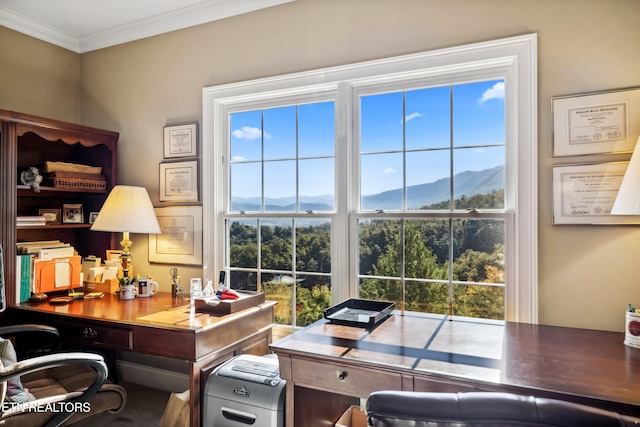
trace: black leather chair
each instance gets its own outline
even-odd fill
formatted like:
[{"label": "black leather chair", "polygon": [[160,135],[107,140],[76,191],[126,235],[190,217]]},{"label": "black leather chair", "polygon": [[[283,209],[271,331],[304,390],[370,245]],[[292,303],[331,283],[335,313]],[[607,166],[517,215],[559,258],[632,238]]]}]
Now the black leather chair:
[{"label": "black leather chair", "polygon": [[640,419],[570,402],[506,393],[480,392],[450,393],[422,392],[380,391],[371,394],[366,402],[369,427],[390,427],[483,426],[535,426],[558,427],[635,426],[640,425]]}]

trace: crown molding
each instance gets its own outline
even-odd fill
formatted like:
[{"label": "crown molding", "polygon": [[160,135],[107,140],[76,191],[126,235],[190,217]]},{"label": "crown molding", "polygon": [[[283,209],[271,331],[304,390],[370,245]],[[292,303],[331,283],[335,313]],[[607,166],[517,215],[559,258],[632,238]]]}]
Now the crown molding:
[{"label": "crown molding", "polygon": [[186,28],[291,2],[296,0],[212,0],[206,2],[100,31],[77,37],[71,36],[57,29],[38,22],[29,20],[23,16],[0,7],[0,25],[80,54]]}]

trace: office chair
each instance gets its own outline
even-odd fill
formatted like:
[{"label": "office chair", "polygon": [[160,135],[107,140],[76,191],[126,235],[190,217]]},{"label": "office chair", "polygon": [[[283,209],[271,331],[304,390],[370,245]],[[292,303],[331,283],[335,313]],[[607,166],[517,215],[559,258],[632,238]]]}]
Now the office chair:
[{"label": "office chair", "polygon": [[506,427],[524,426],[565,427],[588,426],[615,427],[640,425],[640,419],[575,403],[530,396],[524,396],[508,393],[486,392],[443,393],[431,392],[380,391],[370,394],[366,405],[369,427],[434,427],[439,426],[474,427],[487,426]]},{"label": "office chair", "polygon": [[[50,352],[60,349],[60,335],[55,328],[43,325],[27,325],[0,326],[0,427],[29,427],[44,426],[51,427],[69,424],[92,415],[106,411],[115,413],[120,411],[126,403],[126,390],[120,386],[108,383],[107,379],[108,369],[101,355],[83,352]],[[6,309],[2,256],[2,249],[0,245],[0,313]],[[20,344],[27,343],[26,347]]]}]

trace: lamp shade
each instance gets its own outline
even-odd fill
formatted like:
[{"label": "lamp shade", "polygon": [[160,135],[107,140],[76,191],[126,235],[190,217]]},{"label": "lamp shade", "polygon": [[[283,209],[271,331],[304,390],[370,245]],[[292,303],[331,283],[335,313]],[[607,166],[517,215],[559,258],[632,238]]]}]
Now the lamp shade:
[{"label": "lamp shade", "polygon": [[613,206],[610,214],[619,215],[640,215],[640,138],[639,138],[624,176]]},{"label": "lamp shade", "polygon": [[161,234],[161,230],[155,213],[153,205],[149,197],[147,190],[143,187],[116,185],[111,191],[91,228],[93,231],[116,232],[145,233],[143,234]]}]

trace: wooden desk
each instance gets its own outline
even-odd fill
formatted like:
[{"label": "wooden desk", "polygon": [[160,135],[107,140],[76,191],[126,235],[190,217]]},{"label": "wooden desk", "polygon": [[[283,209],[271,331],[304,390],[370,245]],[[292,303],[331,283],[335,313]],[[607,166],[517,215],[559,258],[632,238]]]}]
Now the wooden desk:
[{"label": "wooden desk", "polygon": [[623,345],[624,333],[619,333],[463,318],[453,319],[439,315],[397,311],[371,332],[359,328],[334,325],[321,320],[270,345],[271,350],[279,356],[281,376],[287,380],[286,399],[286,425],[307,427],[332,425],[350,404],[357,404],[374,390],[455,391],[501,391],[573,401],[638,416],[640,412],[640,351]]},{"label": "wooden desk", "polygon": [[48,303],[23,303],[16,307],[11,307],[7,316],[9,321],[17,323],[41,323],[57,326],[65,343],[81,346],[96,346],[189,361],[190,370],[191,426],[196,427],[201,425],[201,397],[207,376],[215,366],[235,355],[245,353],[259,355],[266,354],[271,340],[271,329],[273,325],[273,307],[275,303],[270,301],[229,315],[219,316],[197,313],[185,301],[177,300],[168,293],[159,292],[152,297],[123,300],[108,294],[100,299],[74,301],[67,305],[52,305]]}]

